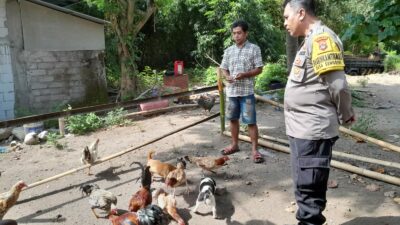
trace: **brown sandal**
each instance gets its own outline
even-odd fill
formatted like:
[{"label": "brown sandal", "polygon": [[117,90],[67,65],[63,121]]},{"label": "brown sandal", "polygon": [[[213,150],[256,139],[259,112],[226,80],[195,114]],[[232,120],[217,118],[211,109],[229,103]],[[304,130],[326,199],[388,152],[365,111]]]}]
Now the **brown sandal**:
[{"label": "brown sandal", "polygon": [[263,163],[264,161],[264,159],[260,153],[257,153],[253,155],[253,162],[257,164],[259,163]]},{"label": "brown sandal", "polygon": [[229,146],[221,150],[221,154],[224,155],[228,155],[233,154],[240,151],[239,147],[238,149],[233,149],[232,146]]}]

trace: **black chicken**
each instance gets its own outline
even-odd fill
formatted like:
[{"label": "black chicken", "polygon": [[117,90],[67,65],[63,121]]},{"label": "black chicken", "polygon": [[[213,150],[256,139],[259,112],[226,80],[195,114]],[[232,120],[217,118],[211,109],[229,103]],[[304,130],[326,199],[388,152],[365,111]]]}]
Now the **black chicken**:
[{"label": "black chicken", "polygon": [[201,107],[206,111],[210,112],[215,103],[215,96],[207,94],[205,95],[201,95],[197,100],[197,104]]}]

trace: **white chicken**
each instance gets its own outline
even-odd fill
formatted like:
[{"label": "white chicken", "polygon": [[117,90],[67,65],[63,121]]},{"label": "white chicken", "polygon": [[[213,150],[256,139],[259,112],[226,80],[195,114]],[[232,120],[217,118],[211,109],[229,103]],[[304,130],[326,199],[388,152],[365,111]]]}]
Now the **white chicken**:
[{"label": "white chicken", "polygon": [[[97,139],[88,147],[89,146],[85,146],[82,152],[81,160],[82,164],[86,165],[87,164],[93,164],[98,158],[98,153],[97,149],[99,141],[99,139]],[[90,171],[91,167],[92,166],[89,166],[88,171],[88,175],[91,175]]]}]

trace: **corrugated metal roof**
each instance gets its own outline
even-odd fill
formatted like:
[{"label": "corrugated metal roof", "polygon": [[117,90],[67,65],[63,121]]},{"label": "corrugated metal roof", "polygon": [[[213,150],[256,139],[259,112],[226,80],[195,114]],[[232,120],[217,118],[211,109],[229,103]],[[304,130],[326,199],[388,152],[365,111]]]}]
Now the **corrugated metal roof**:
[{"label": "corrugated metal roof", "polygon": [[87,20],[91,21],[96,23],[103,24],[107,23],[107,21],[91,16],[81,13],[56,5],[46,2],[39,0],[23,0],[26,1],[36,4],[49,8],[55,10],[68,14]]}]

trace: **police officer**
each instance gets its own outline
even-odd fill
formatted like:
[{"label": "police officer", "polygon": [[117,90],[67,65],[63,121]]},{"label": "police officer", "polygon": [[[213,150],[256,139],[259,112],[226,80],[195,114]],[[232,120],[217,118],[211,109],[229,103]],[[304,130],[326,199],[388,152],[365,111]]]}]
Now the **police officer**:
[{"label": "police officer", "polygon": [[333,145],[338,138],[338,129],[340,124],[348,124],[354,122],[354,114],[351,104],[351,96],[344,73],[343,48],[340,40],[336,34],[322,23],[315,15],[315,5],[313,0],[284,0],[284,26],[291,36],[297,37],[302,36],[304,40],[300,47],[293,63],[285,91],[285,100],[284,104],[286,131],[290,141],[292,174],[294,185],[295,196],[298,206],[296,217],[300,225],[322,225],[326,220],[322,213],[326,205],[326,195],[328,178]]}]

